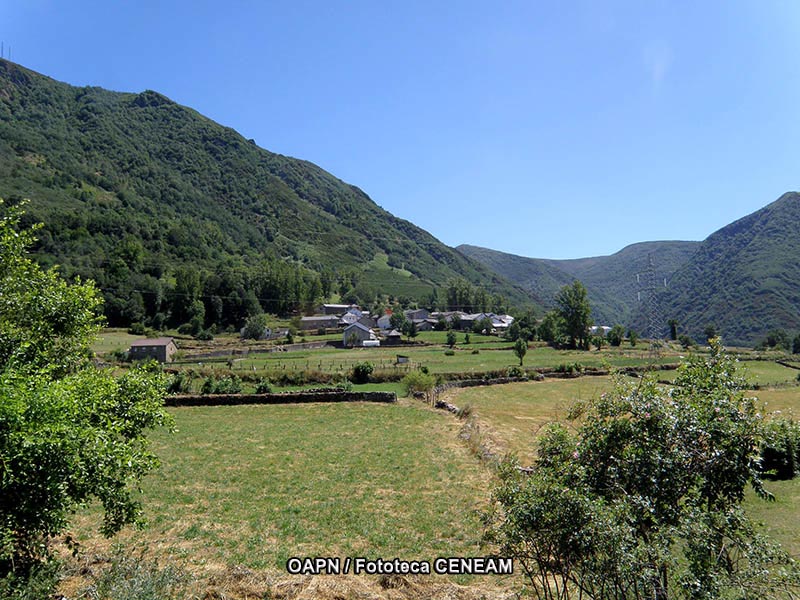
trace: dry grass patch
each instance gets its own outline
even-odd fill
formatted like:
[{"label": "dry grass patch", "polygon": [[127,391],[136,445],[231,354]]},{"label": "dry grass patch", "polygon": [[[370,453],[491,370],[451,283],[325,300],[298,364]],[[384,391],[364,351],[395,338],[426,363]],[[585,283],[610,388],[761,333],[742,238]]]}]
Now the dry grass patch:
[{"label": "dry grass patch", "polygon": [[583,377],[563,380],[551,379],[540,382],[531,382],[492,386],[456,389],[448,392],[448,400],[460,407],[471,405],[487,443],[501,453],[515,453],[523,464],[529,464],[534,458],[533,439],[544,424],[564,420],[568,409],[575,401],[593,398],[612,388],[613,384],[610,377]]},{"label": "dry grass patch", "polygon": [[800,387],[794,386],[790,387],[766,389],[759,390],[752,393],[760,400],[765,403],[765,408],[768,413],[779,411],[785,416],[794,416],[794,418],[800,418]]}]

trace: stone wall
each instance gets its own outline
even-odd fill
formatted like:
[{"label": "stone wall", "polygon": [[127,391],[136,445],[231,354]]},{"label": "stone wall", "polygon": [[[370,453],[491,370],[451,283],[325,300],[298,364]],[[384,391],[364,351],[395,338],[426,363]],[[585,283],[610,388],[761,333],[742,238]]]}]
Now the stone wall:
[{"label": "stone wall", "polygon": [[166,398],[165,403],[169,406],[228,406],[248,404],[287,404],[321,402],[366,402],[393,403],[397,401],[397,395],[393,392],[358,392],[339,390],[321,390],[319,391],[311,391],[289,392],[269,394],[215,394],[193,395],[174,395]]}]

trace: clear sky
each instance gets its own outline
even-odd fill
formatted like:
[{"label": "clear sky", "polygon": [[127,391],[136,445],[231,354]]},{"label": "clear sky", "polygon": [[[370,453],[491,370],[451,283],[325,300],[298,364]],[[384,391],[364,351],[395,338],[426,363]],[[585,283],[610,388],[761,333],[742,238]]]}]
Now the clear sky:
[{"label": "clear sky", "polygon": [[800,129],[800,3],[791,0],[715,1],[440,1],[162,1],[0,0],[0,36],[6,56],[29,68],[74,85],[94,85],[120,91],[156,90],[236,130],[272,151],[309,160],[368,193],[383,208],[422,227],[449,245],[468,243],[531,257],[566,258],[609,254],[637,241],[672,239],[702,240],[715,230],[766,205],[787,191],[797,190]]}]

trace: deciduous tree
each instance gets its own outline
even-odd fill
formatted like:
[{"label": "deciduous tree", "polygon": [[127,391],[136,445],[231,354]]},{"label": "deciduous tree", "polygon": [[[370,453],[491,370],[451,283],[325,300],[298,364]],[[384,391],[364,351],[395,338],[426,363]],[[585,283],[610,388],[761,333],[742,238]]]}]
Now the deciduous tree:
[{"label": "deciduous tree", "polygon": [[154,455],[148,451],[146,431],[170,421],[162,406],[166,383],[164,376],[146,365],[120,377],[94,367],[90,361],[89,344],[99,327],[100,294],[92,283],[66,283],[53,270],[45,271],[30,260],[25,250],[33,242],[33,230],[19,230],[21,211],[0,205],[0,408],[0,579],[22,579],[48,556],[48,542],[65,529],[74,508],[93,499],[99,500],[104,512],[102,531],[109,536],[140,517],[140,503],[133,490],[137,481],[158,464]]},{"label": "deciduous tree", "polygon": [[527,341],[521,338],[516,340],[513,349],[515,355],[519,360],[520,366],[523,366],[523,360],[527,352],[528,346]]},{"label": "deciduous tree", "polygon": [[564,334],[568,339],[568,343],[571,348],[577,348],[588,349],[588,342],[589,328],[592,324],[591,315],[591,308],[588,301],[586,289],[580,281],[575,280],[572,284],[562,287],[556,298],[556,303],[559,315],[563,321]]}]

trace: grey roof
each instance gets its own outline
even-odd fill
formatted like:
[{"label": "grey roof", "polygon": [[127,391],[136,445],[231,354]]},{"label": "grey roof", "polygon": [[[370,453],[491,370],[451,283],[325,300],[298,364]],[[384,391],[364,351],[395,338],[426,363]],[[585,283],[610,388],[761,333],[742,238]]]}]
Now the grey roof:
[{"label": "grey roof", "polygon": [[161,338],[157,338],[137,340],[131,343],[131,347],[140,346],[165,346],[170,343],[174,343],[173,338],[169,337],[163,337]]},{"label": "grey roof", "polygon": [[319,321],[326,320],[339,319],[339,317],[335,315],[316,315],[314,316],[305,316],[301,317],[301,321]]},{"label": "grey roof", "polygon": [[371,329],[362,324],[358,322],[356,322],[344,329],[347,331],[355,327],[365,331],[367,332],[371,332]]}]

